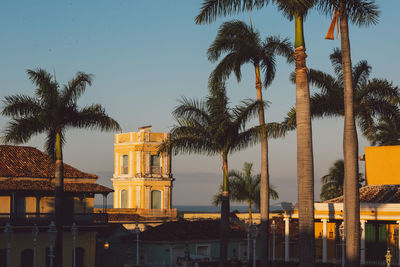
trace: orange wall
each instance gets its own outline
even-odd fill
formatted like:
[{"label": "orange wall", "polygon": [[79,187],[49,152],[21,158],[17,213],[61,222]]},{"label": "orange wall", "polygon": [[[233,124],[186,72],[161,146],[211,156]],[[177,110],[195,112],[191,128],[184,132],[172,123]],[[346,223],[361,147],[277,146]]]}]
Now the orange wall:
[{"label": "orange wall", "polygon": [[392,184],[400,184],[400,146],[382,146],[380,147],[366,147],[365,150],[366,177],[366,185]]}]

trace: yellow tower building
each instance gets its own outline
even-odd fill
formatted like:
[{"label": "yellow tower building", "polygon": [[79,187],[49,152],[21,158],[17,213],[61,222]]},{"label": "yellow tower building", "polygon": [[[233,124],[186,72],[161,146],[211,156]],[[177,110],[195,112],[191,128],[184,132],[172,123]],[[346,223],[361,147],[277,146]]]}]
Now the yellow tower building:
[{"label": "yellow tower building", "polygon": [[167,210],[171,209],[172,203],[172,188],[173,180],[171,170],[171,156],[167,153],[157,153],[158,147],[161,143],[169,137],[169,133],[155,133],[151,132],[151,126],[139,127],[139,132],[120,133],[115,135],[114,150],[114,174],[112,179],[114,191],[114,208],[134,208],[140,210],[155,210]]}]

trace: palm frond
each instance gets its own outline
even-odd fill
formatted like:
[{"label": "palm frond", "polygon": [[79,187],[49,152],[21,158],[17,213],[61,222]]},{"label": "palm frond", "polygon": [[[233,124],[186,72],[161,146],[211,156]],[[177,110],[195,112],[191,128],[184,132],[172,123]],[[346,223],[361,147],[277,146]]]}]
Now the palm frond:
[{"label": "palm frond", "polygon": [[93,75],[84,73],[82,72],[78,72],[74,78],[68,82],[68,84],[64,86],[62,93],[62,98],[65,103],[76,102],[79,97],[85,92],[86,88],[87,85],[91,86],[92,82]]},{"label": "palm frond", "polygon": [[216,20],[217,17],[230,15],[239,13],[244,11],[251,10],[254,8],[258,9],[269,3],[269,0],[204,0],[204,1],[200,10],[200,13],[196,16],[195,21],[196,24],[203,24],[210,23]]},{"label": "palm frond", "polygon": [[38,116],[42,110],[41,103],[35,98],[23,95],[14,95],[10,96],[6,96],[3,101],[4,107],[1,113],[4,116],[15,117]]},{"label": "palm frond", "polygon": [[29,116],[31,117],[15,118],[10,120],[3,131],[2,136],[2,142],[7,143],[19,144],[27,142],[31,137],[39,134],[45,132],[47,127],[42,123],[38,117],[34,116]]},{"label": "palm frond", "polygon": [[69,120],[65,121],[65,127],[72,127],[90,129],[97,129],[103,131],[117,131],[121,129],[117,121],[116,121],[107,115],[105,109],[99,104],[92,104],[92,105],[85,107],[78,111],[74,112],[71,111],[68,115]]}]

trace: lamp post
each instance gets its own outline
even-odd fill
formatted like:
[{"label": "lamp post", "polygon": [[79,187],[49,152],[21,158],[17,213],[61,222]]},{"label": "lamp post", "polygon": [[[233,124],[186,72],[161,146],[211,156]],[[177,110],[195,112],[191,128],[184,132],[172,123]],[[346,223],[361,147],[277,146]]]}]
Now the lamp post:
[{"label": "lamp post", "polygon": [[4,236],[7,243],[7,267],[11,267],[11,243],[13,236],[13,230],[10,224],[11,223],[7,223],[5,228],[4,231]]},{"label": "lamp post", "polygon": [[272,254],[272,260],[275,261],[275,248],[276,236],[276,232],[277,226],[275,220],[273,220],[272,223],[273,240],[272,251],[273,249]]},{"label": "lamp post", "polygon": [[247,261],[250,262],[250,225],[251,224],[247,223]]},{"label": "lamp post", "polygon": [[345,254],[344,256],[345,250],[344,248],[345,242],[344,243],[345,237],[344,224],[344,220],[339,227],[339,233],[341,238],[342,244],[341,243],[342,247],[342,267],[346,266],[345,265]]},{"label": "lamp post", "polygon": [[75,221],[72,225],[71,229],[73,245],[73,267],[76,267],[76,238],[78,230]]},{"label": "lamp post", "polygon": [[33,243],[33,267],[36,267],[36,263],[37,259],[36,261],[37,253],[37,238],[39,231],[37,224],[34,224],[33,229],[32,227]]},{"label": "lamp post", "polygon": [[139,239],[140,229],[138,225],[138,222],[136,222],[136,225],[134,229],[134,233],[136,234],[136,244],[137,242],[136,247],[136,265],[139,266]]},{"label": "lamp post", "polygon": [[250,230],[251,228],[250,233],[251,239],[253,239],[253,267],[256,267],[256,247],[257,231],[257,226],[258,225],[254,224],[252,226],[251,224]]},{"label": "lamp post", "polygon": [[50,226],[49,224],[48,235],[48,239],[50,244],[49,251],[50,267],[53,267],[54,261],[54,249],[57,233],[56,227],[54,221],[51,221]]}]

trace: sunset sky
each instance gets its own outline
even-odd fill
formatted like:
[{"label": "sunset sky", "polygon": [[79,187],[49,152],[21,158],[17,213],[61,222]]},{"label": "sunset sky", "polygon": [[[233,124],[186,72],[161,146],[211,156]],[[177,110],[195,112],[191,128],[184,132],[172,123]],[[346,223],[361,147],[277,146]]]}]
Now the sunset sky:
[{"label": "sunset sky", "polygon": [[[52,1],[36,1],[21,0],[3,2],[0,11],[0,61],[0,97],[15,94],[33,95],[34,87],[27,78],[26,69],[44,68],[55,75],[61,85],[73,77],[78,70],[94,74],[94,83],[81,98],[79,104],[83,106],[93,103],[102,103],[109,115],[119,122],[124,132],[137,131],[138,127],[151,124],[154,132],[167,132],[174,123],[171,112],[182,95],[191,98],[201,98],[207,96],[207,78],[216,65],[207,60],[206,51],[213,40],[221,23],[233,19],[240,19],[248,23],[250,15],[246,14],[219,19],[211,25],[195,25],[194,20],[202,4],[202,0],[169,0],[147,1],[124,0]],[[378,1],[381,11],[380,21],[378,25],[365,28],[350,27],[352,58],[353,63],[366,59],[373,68],[370,77],[385,78],[400,86],[399,66],[400,56],[399,48],[400,38],[399,17],[400,1]],[[209,205],[221,181],[221,163],[218,157],[178,155],[173,160],[173,171],[175,179],[173,200],[175,205]],[[67,141],[64,151],[64,161],[84,171],[95,173],[100,176],[99,183],[111,186],[110,180],[113,170],[113,133],[104,133],[71,129],[66,134]],[[295,131],[283,139],[270,140],[270,170],[271,182],[280,194],[279,201],[297,201],[296,170],[296,142]],[[335,160],[342,158],[342,143],[343,121],[341,117],[313,121],[313,131],[316,196],[319,200],[320,180]],[[328,57],[333,48],[340,46],[339,40],[330,41],[323,39],[331,20],[312,10],[305,23],[305,36],[308,56],[307,67],[333,73]],[[266,113],[267,121],[281,121],[295,101],[295,86],[287,79],[294,68],[280,58],[277,62],[277,74],[273,83],[264,93],[264,98],[272,103]],[[284,19],[273,5],[251,13],[253,25],[259,30],[263,39],[269,35],[279,35],[294,40],[294,23]],[[242,70],[243,78],[239,85],[233,76],[227,83],[227,90],[232,106],[247,98],[256,98],[253,66],[247,65]],[[260,172],[260,150],[258,146],[233,155],[229,158],[229,168],[241,169],[245,161],[253,162],[255,172]],[[43,150],[43,135],[32,139],[28,144]],[[359,154],[363,154],[368,142],[359,135]],[[0,116],[0,130],[4,129],[8,119]],[[364,173],[364,163],[360,161],[360,171]]]}]

